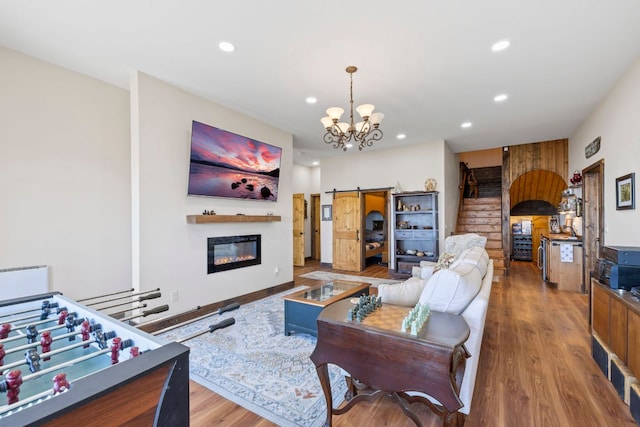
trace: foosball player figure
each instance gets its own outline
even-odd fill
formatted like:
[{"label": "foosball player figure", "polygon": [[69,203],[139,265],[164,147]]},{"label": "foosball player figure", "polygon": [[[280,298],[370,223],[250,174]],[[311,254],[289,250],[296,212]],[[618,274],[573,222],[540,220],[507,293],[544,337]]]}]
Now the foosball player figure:
[{"label": "foosball player figure", "polygon": [[11,331],[11,324],[5,323],[0,326],[0,339],[6,339]]},{"label": "foosball player figure", "polygon": [[140,347],[134,346],[130,348],[130,354],[132,358],[138,357],[140,355],[139,348]]},{"label": "foosball player figure", "polygon": [[0,392],[7,392],[8,405],[18,402],[19,398],[20,387],[23,382],[21,372],[20,370],[12,370],[6,374],[4,380],[0,382]]},{"label": "foosball player figure", "polygon": [[[81,333],[82,341],[85,341],[90,339],[91,326],[89,321],[86,320],[82,322],[81,327]],[[82,347],[84,348],[88,348],[90,344],[86,344]]]},{"label": "foosball player figure", "polygon": [[61,393],[65,391],[70,388],[70,384],[67,379],[65,373],[61,373],[56,375],[53,377],[53,383],[54,383],[53,387],[54,395],[58,393]]},{"label": "foosball player figure", "polygon": [[[70,313],[66,316],[65,321],[65,325],[68,333],[75,332],[76,320],[76,319],[73,313]],[[75,335],[71,335],[68,339],[70,341],[74,341],[75,339]]]},{"label": "foosball player figure", "polygon": [[32,343],[36,342],[37,336],[38,336],[38,332],[35,325],[30,325],[26,327],[26,332],[25,334],[27,339],[27,343],[31,344]]},{"label": "foosball player figure", "polygon": [[4,346],[1,342],[0,344],[0,366],[3,366],[4,362],[4,358],[6,354],[5,349],[4,351]]},{"label": "foosball player figure", "polygon": [[40,320],[46,320],[49,316],[51,312],[52,309],[58,307],[58,303],[51,303],[48,301],[42,301]]},{"label": "foosball player figure", "polygon": [[[43,354],[48,352],[51,351],[51,345],[53,341],[50,331],[43,331],[41,334],[40,342]],[[46,361],[50,360],[50,357],[43,357],[43,360]]]},{"label": "foosball player figure", "polygon": [[117,337],[116,337],[112,339],[111,352],[111,361],[112,365],[118,363],[120,348],[121,350],[121,338]]},{"label": "foosball player figure", "polygon": [[62,325],[65,324],[66,317],[67,317],[69,313],[68,312],[67,310],[62,310],[59,312],[58,319],[58,325]]},{"label": "foosball player figure", "polygon": [[34,373],[40,370],[40,355],[37,353],[36,349],[32,348],[33,349],[30,349],[25,352],[25,356],[26,362],[29,366],[30,371]]}]

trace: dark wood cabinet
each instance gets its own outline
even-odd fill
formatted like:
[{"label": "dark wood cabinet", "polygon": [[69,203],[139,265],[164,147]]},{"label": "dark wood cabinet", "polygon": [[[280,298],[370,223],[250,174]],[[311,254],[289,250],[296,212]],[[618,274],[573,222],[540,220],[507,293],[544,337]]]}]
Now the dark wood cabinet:
[{"label": "dark wood cabinet", "polygon": [[592,293],[592,334],[596,334],[599,338],[629,369],[636,378],[640,378],[640,354],[637,350],[640,346],[640,301],[633,297],[629,291],[612,290],[595,279],[591,279]]}]

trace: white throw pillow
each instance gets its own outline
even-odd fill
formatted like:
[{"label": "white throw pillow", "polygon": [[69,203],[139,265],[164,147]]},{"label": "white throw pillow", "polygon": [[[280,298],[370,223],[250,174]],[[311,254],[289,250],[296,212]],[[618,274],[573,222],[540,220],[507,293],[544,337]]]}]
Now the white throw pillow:
[{"label": "white throw pillow", "polygon": [[378,295],[383,303],[406,306],[414,306],[418,301],[425,285],[425,281],[415,277],[411,277],[402,283],[396,284],[382,284],[377,287],[378,291]]},{"label": "white throw pillow", "polygon": [[484,248],[478,247],[474,247],[466,250],[461,253],[459,259],[449,268],[454,268],[454,266],[460,263],[465,263],[473,265],[478,269],[482,278],[486,274],[488,266],[489,260],[488,254]]},{"label": "white throw pillow", "polygon": [[459,314],[467,307],[480,290],[482,278],[477,268],[472,264],[456,263],[456,265],[449,268],[437,271],[427,282],[419,298],[421,304],[429,303],[431,310],[448,313]]}]

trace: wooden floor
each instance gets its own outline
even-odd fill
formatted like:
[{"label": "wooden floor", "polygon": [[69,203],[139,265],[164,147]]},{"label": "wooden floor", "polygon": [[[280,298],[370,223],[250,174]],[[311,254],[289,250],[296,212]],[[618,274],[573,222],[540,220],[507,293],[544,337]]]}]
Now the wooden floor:
[{"label": "wooden floor", "polygon": [[[588,301],[586,295],[566,292],[551,288],[540,279],[539,270],[531,263],[513,261],[510,275],[493,284],[490,304],[487,316],[471,413],[467,418],[465,426],[520,427],[526,426],[573,427],[636,426],[628,408],[619,398],[613,387],[591,359],[588,325]],[[191,426],[274,426],[274,424],[190,381]],[[333,425],[337,427],[365,426],[369,427],[386,426],[401,427],[414,425],[391,400],[382,399],[373,403],[362,402],[346,414],[333,417]],[[310,285],[319,282],[311,279],[299,278],[300,274],[315,270],[329,270],[321,267],[317,262],[307,262],[307,267],[294,269],[295,285]],[[419,404],[413,404],[412,408],[419,414],[425,426],[440,426],[442,421]],[[386,278],[387,267],[372,265],[359,275]]]}]

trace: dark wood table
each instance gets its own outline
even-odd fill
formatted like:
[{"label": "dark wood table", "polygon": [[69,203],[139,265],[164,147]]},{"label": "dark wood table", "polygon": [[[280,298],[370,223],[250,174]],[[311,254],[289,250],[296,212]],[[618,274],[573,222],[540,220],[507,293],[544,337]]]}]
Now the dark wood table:
[{"label": "dark wood table", "polygon": [[[425,326],[414,336],[400,331],[401,322],[411,308],[384,304],[360,323],[347,319],[347,312],[353,305],[348,299],[331,304],[321,312],[317,320],[318,340],[311,358],[316,367],[327,404],[327,418],[324,426],[331,426],[333,415],[341,415],[362,400],[372,400],[390,394],[403,410],[419,427],[423,424],[407,404],[421,402],[443,418],[443,426],[455,426],[463,421],[458,411],[463,405],[459,398],[459,387],[462,381],[466,360],[470,355],[464,345],[470,334],[469,326],[462,316],[436,312],[432,312]],[[348,404],[338,409],[333,408],[330,382],[328,374],[328,362],[341,367],[351,375],[347,380],[351,393],[347,393]],[[407,395],[408,391],[419,391],[432,397],[440,403],[436,404],[423,397]],[[367,385],[369,392],[355,392],[355,383]]]},{"label": "dark wood table", "polygon": [[370,283],[339,280],[333,281],[321,284],[290,294],[284,296],[285,332],[287,336],[296,331],[310,334],[317,337],[316,320],[321,311],[329,305],[346,298],[369,294]]}]

